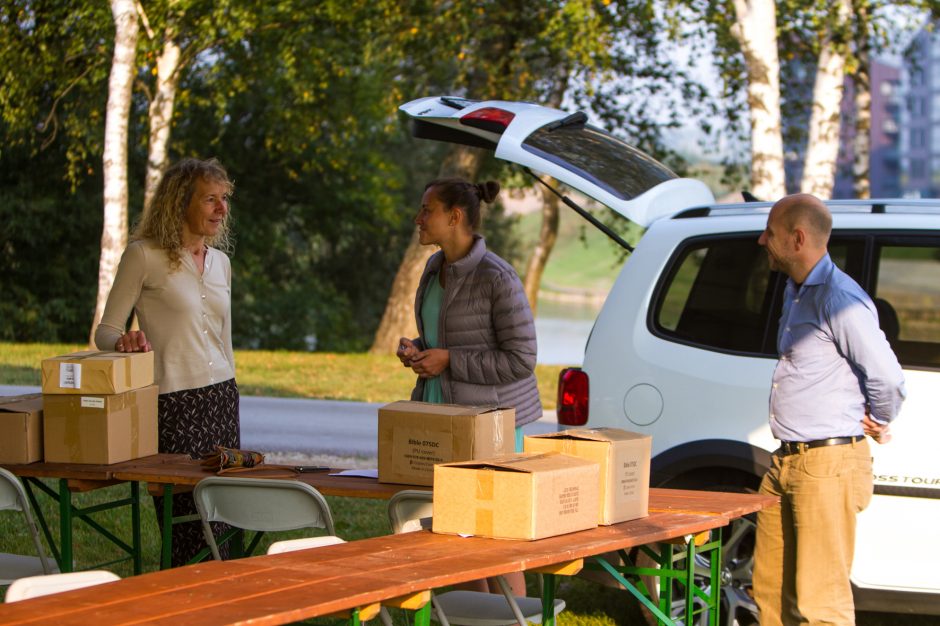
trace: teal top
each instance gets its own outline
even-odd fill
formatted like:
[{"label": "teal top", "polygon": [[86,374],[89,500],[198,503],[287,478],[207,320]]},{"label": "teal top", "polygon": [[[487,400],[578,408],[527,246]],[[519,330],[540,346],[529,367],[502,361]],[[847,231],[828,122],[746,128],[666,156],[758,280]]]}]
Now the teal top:
[{"label": "teal top", "polygon": [[[426,344],[425,348],[437,348],[440,344],[438,336],[439,330],[439,320],[444,291],[440,284],[439,275],[435,273],[428,282],[425,291],[421,309],[421,315],[424,326],[424,332],[423,337]],[[443,403],[443,397],[440,376],[425,380],[423,393],[423,401],[431,403]]]}]

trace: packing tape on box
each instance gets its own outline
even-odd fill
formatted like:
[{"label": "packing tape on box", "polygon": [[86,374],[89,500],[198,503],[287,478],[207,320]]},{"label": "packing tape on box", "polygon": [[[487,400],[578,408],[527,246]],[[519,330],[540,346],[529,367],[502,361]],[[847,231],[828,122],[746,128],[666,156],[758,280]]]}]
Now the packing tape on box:
[{"label": "packing tape on box", "polygon": [[494,445],[494,450],[502,450],[503,441],[501,423],[502,417],[502,411],[492,411],[493,419]]},{"label": "packing tape on box", "polygon": [[131,419],[130,428],[131,440],[130,444],[131,448],[131,458],[139,458],[140,413],[139,405],[135,402],[131,408]]},{"label": "packing tape on box", "polygon": [[495,471],[489,470],[479,470],[475,472],[476,474],[476,489],[475,498],[477,502],[477,510],[475,515],[474,534],[481,535],[492,535],[493,527],[493,512],[492,508],[484,508],[480,507],[480,502],[487,502],[492,503],[494,497]]},{"label": "packing tape on box", "polygon": [[475,499],[479,501],[489,501],[493,500],[494,494],[495,471],[489,470],[478,470],[476,473],[476,488]]},{"label": "packing tape on box", "polygon": [[475,517],[474,532],[475,535],[489,536],[493,536],[494,518],[494,513],[492,509],[477,509]]},{"label": "packing tape on box", "polygon": [[79,416],[74,416],[75,419],[65,418],[65,446],[67,453],[68,459],[73,462],[79,461],[81,457],[82,445],[82,426]]}]

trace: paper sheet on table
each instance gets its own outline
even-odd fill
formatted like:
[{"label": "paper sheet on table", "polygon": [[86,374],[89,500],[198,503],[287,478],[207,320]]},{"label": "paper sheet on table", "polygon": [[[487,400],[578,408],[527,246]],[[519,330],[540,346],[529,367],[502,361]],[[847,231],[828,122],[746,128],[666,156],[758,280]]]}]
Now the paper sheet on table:
[{"label": "paper sheet on table", "polygon": [[329,473],[332,476],[348,476],[355,477],[378,478],[378,469],[351,469],[347,470],[342,470]]}]

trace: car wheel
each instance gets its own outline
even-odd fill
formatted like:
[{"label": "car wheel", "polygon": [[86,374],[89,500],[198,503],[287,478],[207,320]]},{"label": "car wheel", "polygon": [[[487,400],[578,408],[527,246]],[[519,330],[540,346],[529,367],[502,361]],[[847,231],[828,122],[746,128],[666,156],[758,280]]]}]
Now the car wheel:
[{"label": "car wheel", "polygon": [[[759,623],[756,606],[752,594],[752,584],[756,527],[756,515],[750,515],[736,520],[722,529],[720,614],[718,623],[722,626],[753,626]],[[760,479],[740,472],[721,470],[714,470],[695,474],[677,477],[660,487],[748,493],[755,493]],[[707,590],[711,564],[707,556],[695,555],[696,581]],[[672,617],[684,624],[685,610],[681,584],[674,583]],[[645,567],[655,566],[654,562],[641,551],[637,550],[632,555],[638,566]],[[702,609],[693,622],[696,626],[709,624],[709,616],[700,600],[695,608]],[[644,577],[644,582],[658,600],[659,582],[657,577]],[[650,617],[650,624],[656,624],[655,620]],[[676,566],[685,566],[680,560]]]}]

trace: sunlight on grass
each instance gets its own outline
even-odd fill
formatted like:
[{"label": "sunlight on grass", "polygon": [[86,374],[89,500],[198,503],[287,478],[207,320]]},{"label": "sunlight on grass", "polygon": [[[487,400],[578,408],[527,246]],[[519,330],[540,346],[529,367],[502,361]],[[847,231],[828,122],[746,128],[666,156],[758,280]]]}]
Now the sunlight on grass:
[{"label": "sunlight on grass", "polygon": [[[236,350],[237,379],[241,395],[323,399],[370,402],[387,402],[409,398],[415,381],[414,374],[406,368],[392,355],[318,353]],[[41,359],[88,348],[79,345],[57,344],[21,344],[0,342],[0,385],[40,385],[40,365]],[[561,366],[540,365],[535,369],[544,409],[554,409],[556,404],[557,380]]]}]

